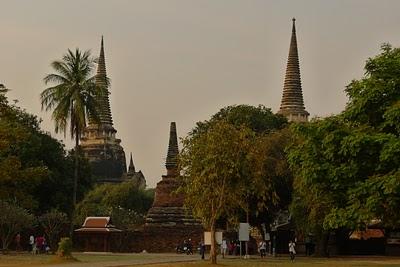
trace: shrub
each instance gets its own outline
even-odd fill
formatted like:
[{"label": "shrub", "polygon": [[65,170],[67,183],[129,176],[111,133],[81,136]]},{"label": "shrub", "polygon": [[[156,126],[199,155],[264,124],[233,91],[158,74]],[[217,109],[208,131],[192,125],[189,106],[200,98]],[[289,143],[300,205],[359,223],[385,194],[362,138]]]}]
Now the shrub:
[{"label": "shrub", "polygon": [[70,238],[66,237],[65,238],[61,238],[60,243],[59,241],[58,246],[57,255],[60,257],[69,258],[73,258],[71,252],[72,254],[72,242]]}]

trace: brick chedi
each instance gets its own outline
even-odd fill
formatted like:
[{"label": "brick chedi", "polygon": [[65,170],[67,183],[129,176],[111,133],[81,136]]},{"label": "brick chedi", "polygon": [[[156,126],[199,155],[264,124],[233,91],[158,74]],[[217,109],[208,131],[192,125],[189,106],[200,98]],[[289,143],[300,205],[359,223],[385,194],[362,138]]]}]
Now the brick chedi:
[{"label": "brick chedi", "polygon": [[290,121],[299,122],[303,122],[308,121],[309,113],[305,109],[304,105],[300,73],[299,59],[298,54],[296,32],[295,24],[295,20],[293,17],[292,33],[290,45],[285,78],[284,83],[283,94],[281,102],[280,109],[277,113],[284,115]]},{"label": "brick chedi", "polygon": [[164,252],[173,251],[179,243],[186,239],[192,239],[193,244],[197,244],[200,240],[203,230],[200,222],[193,217],[189,211],[184,208],[184,194],[175,192],[179,185],[178,177],[177,157],[179,152],[178,147],[177,135],[175,122],[171,122],[169,143],[167,156],[165,165],[167,170],[167,174],[162,176],[162,180],[157,183],[153,205],[147,214],[144,231],[144,234],[147,250],[153,252]]},{"label": "brick chedi", "polygon": [[100,104],[99,117],[99,122],[94,122],[94,120],[89,118],[89,124],[85,129],[84,134],[81,138],[81,147],[85,155],[88,159],[92,168],[92,173],[98,182],[121,182],[126,172],[126,163],[124,150],[120,144],[121,140],[116,138],[117,131],[113,126],[113,122],[110,107],[108,81],[106,71],[103,36],[102,38],[95,83],[108,89],[104,95],[99,96],[98,100]]}]

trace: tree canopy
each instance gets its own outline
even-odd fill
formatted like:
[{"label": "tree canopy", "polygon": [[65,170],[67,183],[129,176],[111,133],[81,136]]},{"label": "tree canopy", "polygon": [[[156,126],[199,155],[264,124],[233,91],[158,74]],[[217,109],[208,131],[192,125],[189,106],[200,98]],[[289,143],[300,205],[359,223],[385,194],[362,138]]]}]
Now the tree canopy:
[{"label": "tree canopy", "polygon": [[[283,175],[282,160],[286,162],[284,155],[284,143],[278,144],[282,139],[277,131],[285,126],[287,122],[285,118],[274,114],[268,109],[262,106],[256,107],[241,105],[223,108],[208,121],[198,123],[189,136],[183,139],[183,148],[179,157],[182,185],[180,189],[186,194],[185,203],[198,218],[202,219],[204,225],[214,234],[217,220],[222,218],[237,222],[239,217],[244,211],[248,213],[252,211],[258,212],[277,205],[279,197],[275,187],[278,175]],[[211,260],[216,263],[215,245],[212,241]]]},{"label": "tree canopy", "polygon": [[299,222],[304,221],[303,225],[314,230],[327,231],[345,229],[363,229],[374,221],[380,221],[383,226],[389,227],[398,227],[400,223],[400,217],[397,211],[400,201],[400,130],[399,126],[400,116],[400,49],[385,44],[382,48],[382,53],[368,60],[365,66],[365,74],[362,79],[353,81],[347,86],[346,90],[349,100],[345,110],[341,114],[322,119],[316,119],[308,124],[301,124],[293,125],[292,129],[299,142],[291,147],[289,155],[289,161],[295,173],[295,199],[292,206],[292,210]]},{"label": "tree canopy", "polygon": [[[71,203],[65,200],[70,198],[72,191],[73,163],[71,156],[67,154],[64,149],[64,145],[41,130],[39,125],[40,123],[36,116],[30,114],[16,106],[9,104],[5,95],[0,93],[0,199],[8,201],[13,201],[18,205],[31,211],[36,214],[44,213],[49,210],[56,208],[66,212],[71,208]],[[88,165],[84,159],[81,159],[81,172],[84,178],[79,182],[79,199],[83,194],[91,185],[90,174]]]},{"label": "tree canopy", "polygon": [[33,216],[26,210],[12,203],[0,200],[0,208],[1,212],[0,221],[0,237],[2,248],[3,253],[5,253],[9,246],[12,241],[13,241],[16,234],[21,231],[32,226],[35,220],[34,216]]},{"label": "tree canopy", "polygon": [[143,223],[146,213],[151,207],[154,197],[154,190],[150,189],[146,190],[140,189],[131,181],[127,181],[120,184],[103,184],[97,186],[86,194],[85,197],[77,206],[75,221],[75,225],[81,225],[87,216],[111,216],[114,225],[122,229],[131,229]]}]

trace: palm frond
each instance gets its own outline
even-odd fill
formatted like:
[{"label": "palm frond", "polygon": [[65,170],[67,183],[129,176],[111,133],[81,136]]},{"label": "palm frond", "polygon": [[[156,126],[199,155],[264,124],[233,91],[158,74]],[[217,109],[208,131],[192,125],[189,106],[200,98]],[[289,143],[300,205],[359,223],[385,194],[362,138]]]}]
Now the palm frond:
[{"label": "palm frond", "polygon": [[[45,89],[40,95],[42,107],[45,111],[53,110],[52,117],[55,123],[55,132],[66,132],[69,125],[71,137],[80,137],[86,125],[88,116],[90,116],[98,120],[98,112],[100,104],[98,99],[107,93],[107,88],[96,85],[93,73],[95,66],[94,58],[91,57],[90,51],[85,51],[82,53],[78,48],[73,51],[69,49],[63,56],[61,60],[52,61],[51,66],[55,72],[46,75],[43,80],[45,84],[52,84],[54,85]],[[108,86],[109,82],[106,78],[106,83]]]}]

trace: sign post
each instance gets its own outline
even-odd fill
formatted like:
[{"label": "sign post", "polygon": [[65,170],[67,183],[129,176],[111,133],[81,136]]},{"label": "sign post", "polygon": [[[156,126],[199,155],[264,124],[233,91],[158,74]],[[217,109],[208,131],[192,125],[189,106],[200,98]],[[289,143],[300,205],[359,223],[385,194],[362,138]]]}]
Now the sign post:
[{"label": "sign post", "polygon": [[[242,254],[242,241],[248,242],[249,240],[249,223],[240,223],[239,226],[239,232],[240,250],[240,257]],[[245,258],[248,258],[248,256],[246,252]],[[247,247],[247,242],[246,245]]]}]

